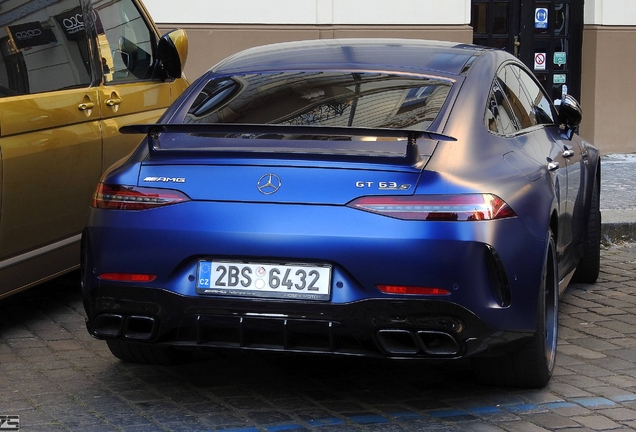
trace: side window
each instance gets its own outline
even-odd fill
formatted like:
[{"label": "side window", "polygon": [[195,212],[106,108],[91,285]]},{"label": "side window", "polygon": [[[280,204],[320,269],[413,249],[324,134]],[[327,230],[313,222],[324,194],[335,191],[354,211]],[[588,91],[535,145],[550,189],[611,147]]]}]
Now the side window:
[{"label": "side window", "polygon": [[520,81],[523,87],[526,91],[527,96],[533,108],[533,110],[538,124],[555,124],[555,115],[552,104],[540,87],[531,76],[527,74],[527,72],[519,68],[515,67],[518,72]]},{"label": "side window", "polygon": [[95,15],[95,24],[98,34],[98,39],[105,82],[126,82],[151,79],[152,75],[154,59],[153,50],[154,35],[138,10],[131,0],[93,0],[93,8]]},{"label": "side window", "polygon": [[491,132],[503,135],[509,135],[514,133],[519,130],[518,121],[513,110],[505,96],[501,88],[500,84],[497,79],[492,88],[488,100],[485,117],[485,125]]},{"label": "side window", "polygon": [[77,87],[88,86],[91,81],[89,52],[83,14],[78,0],[64,0],[57,2],[35,2],[28,0],[13,1],[10,8],[0,10],[0,97],[39,93]]},{"label": "side window", "polygon": [[529,128],[537,124],[533,107],[521,86],[520,82],[516,73],[518,68],[514,68],[509,65],[503,68],[497,73],[497,77],[507,98],[519,121],[519,125],[521,129]]}]

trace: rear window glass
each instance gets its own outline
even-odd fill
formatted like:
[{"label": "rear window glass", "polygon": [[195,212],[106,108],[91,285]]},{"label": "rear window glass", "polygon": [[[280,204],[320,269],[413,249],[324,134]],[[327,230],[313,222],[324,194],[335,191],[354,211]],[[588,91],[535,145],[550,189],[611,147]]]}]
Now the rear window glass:
[{"label": "rear window glass", "polygon": [[[361,128],[426,131],[437,117],[449,94],[452,82],[444,79],[393,75],[380,73],[336,72],[285,72],[227,76],[214,79],[207,83],[183,116],[183,123],[201,125],[220,123],[313,127],[294,134],[279,129],[265,133],[244,132],[223,134],[202,131],[184,136],[167,133],[155,145],[156,149],[202,150],[337,154],[377,156],[403,156],[408,148],[404,135],[388,136],[363,136],[345,131],[331,136],[318,132],[315,127],[334,128]],[[417,140],[420,154],[429,152],[430,145]]]},{"label": "rear window glass", "polygon": [[408,77],[376,73],[310,72],[288,72],[282,73],[239,75],[211,80],[200,93],[188,111],[183,123],[238,123],[382,128],[426,130],[437,116],[448,95],[451,85],[447,80]]}]

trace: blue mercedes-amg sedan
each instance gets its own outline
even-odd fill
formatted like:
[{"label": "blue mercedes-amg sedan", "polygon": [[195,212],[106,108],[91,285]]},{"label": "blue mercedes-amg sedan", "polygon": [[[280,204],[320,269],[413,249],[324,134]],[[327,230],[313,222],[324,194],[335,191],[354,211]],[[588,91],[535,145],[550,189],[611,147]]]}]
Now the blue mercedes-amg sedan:
[{"label": "blue mercedes-amg sedan", "polygon": [[600,167],[598,150],[576,135],[582,114],[577,102],[567,94],[555,105],[527,67],[503,51],[469,45],[411,40],[344,39],[286,43],[250,49],[227,58],[205,73],[171,106],[157,124],[124,127],[120,132],[146,136],[135,152],[104,175],[94,195],[83,239],[83,295],[89,334],[106,341],[113,354],[124,361],[161,364],[182,361],[198,348],[259,350],[371,356],[402,359],[471,359],[478,381],[497,385],[541,387],[549,381],[555,364],[559,295],[571,280],[591,282],[598,277],[600,240]]}]

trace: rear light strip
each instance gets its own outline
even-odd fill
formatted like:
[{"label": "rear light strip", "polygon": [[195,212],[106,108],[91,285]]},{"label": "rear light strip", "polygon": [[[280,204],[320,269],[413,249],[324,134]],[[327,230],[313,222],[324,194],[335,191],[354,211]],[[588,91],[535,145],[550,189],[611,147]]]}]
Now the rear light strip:
[{"label": "rear light strip", "polygon": [[117,273],[105,273],[98,276],[99,280],[104,280],[124,282],[150,282],[156,279],[156,275],[146,274],[139,274]]},{"label": "rear light strip", "polygon": [[450,291],[443,289],[439,288],[427,287],[411,286],[385,285],[376,285],[379,290],[384,293],[391,294],[431,295],[440,295],[444,296],[450,294]]},{"label": "rear light strip", "polygon": [[92,201],[91,206],[95,208],[105,209],[128,210],[143,210],[189,201],[190,197],[179,191],[168,189],[150,188],[133,186],[117,185],[111,185],[100,183],[97,188]]},{"label": "rear light strip", "polygon": [[502,219],[516,216],[515,212],[509,207],[507,203],[497,196],[492,194],[462,194],[460,195],[426,195],[404,196],[369,196],[359,198],[349,203],[349,207],[399,219],[426,221],[473,221]]}]

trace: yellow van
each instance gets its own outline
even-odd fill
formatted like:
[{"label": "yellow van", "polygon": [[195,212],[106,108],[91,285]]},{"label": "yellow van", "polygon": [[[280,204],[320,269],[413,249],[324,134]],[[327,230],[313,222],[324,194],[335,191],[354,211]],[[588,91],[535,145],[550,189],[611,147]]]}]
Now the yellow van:
[{"label": "yellow van", "polygon": [[137,135],[119,135],[118,129],[126,124],[154,122],[187,85],[181,73],[187,56],[187,39],[184,30],[176,30],[161,37],[144,6],[137,0],[6,0],[0,9],[0,299],[79,267],[79,241],[92,193],[102,173],[112,164],[132,151],[142,138]]}]

